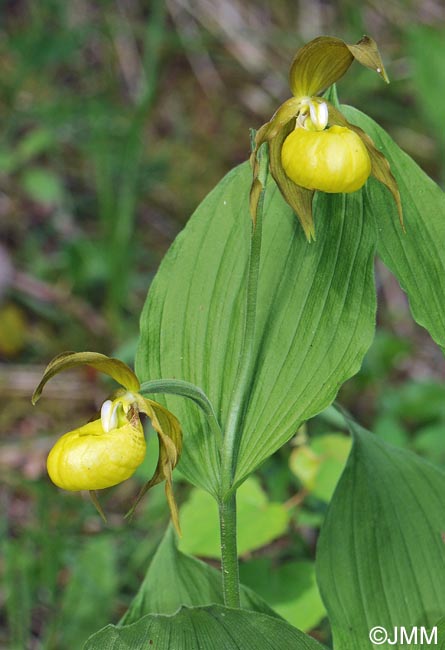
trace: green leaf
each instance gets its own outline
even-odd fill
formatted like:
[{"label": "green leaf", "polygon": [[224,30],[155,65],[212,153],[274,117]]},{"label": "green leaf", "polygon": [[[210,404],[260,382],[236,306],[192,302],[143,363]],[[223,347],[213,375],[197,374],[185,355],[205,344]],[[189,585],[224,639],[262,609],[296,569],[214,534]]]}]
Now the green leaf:
[{"label": "green leaf", "polygon": [[351,439],[341,434],[326,434],[314,437],[307,445],[299,446],[292,452],[289,463],[291,471],[296,475],[303,485],[312,495],[325,502],[329,502],[333,494],[338,481],[344,468],[351,446]]},{"label": "green leaf", "polygon": [[366,216],[375,220],[378,231],[377,253],[385,264],[397,278],[403,290],[407,293],[413,316],[418,323],[427,329],[438,345],[445,348],[445,196],[441,189],[417,166],[415,162],[396,145],[385,131],[366,115],[350,107],[343,106],[342,111],[350,121],[363,129],[374,141],[378,149],[382,150],[387,158],[398,184],[401,195],[406,233],[400,228],[396,210],[385,187],[371,178],[366,187]]},{"label": "green leaf", "polygon": [[[294,434],[300,423],[321,411],[333,400],[341,384],[357,371],[373,337],[375,318],[375,294],[373,272],[373,257],[376,235],[372,220],[363,218],[362,194],[338,195],[320,195],[315,199],[314,210],[317,222],[317,242],[309,245],[294,216],[271,180],[266,193],[264,228],[254,351],[257,365],[244,403],[245,417],[235,481],[239,483]],[[243,164],[226,176],[200,206],[166,256],[152,285],[141,319],[141,334],[136,363],[139,379],[174,378],[188,381],[202,388],[211,401],[223,430],[228,417],[232,392],[235,385],[243,334],[245,287],[251,225],[249,211],[250,169]],[[184,447],[180,468],[189,481],[217,495],[219,488],[219,462],[217,446],[198,407],[182,398],[168,395],[163,402],[178,416],[184,431]]]},{"label": "green leaf", "polygon": [[[266,494],[262,489],[257,478],[249,477],[237,491],[237,527],[238,554],[242,555],[266,545],[286,532],[289,521],[289,515],[287,509],[282,504],[269,502]],[[195,489],[189,499],[181,508],[180,519],[183,536],[179,543],[179,548],[185,552],[201,556],[219,558],[221,554],[217,505],[213,497],[203,490]]]},{"label": "green leaf", "polygon": [[108,626],[91,637],[84,646],[84,650],[140,650],[144,648],[156,650],[241,650],[270,650],[275,647],[284,650],[321,650],[322,646],[316,641],[283,621],[258,613],[231,609],[214,605],[209,607],[195,608],[182,608],[174,616],[148,615],[132,625],[124,627]]},{"label": "green leaf", "polygon": [[[445,617],[440,619],[437,624],[438,646],[438,650],[445,650]],[[428,648],[425,648],[425,650],[428,650]]]},{"label": "green leaf", "polygon": [[[38,127],[24,135],[18,144],[15,153],[17,165],[21,165],[49,150],[55,145],[55,139],[53,133],[44,127]],[[39,169],[40,172],[48,173],[48,171],[46,170]],[[60,183],[58,176],[57,178],[57,183]]]},{"label": "green leaf", "polygon": [[21,178],[21,184],[25,192],[29,195],[31,199],[39,203],[52,205],[61,203],[64,196],[64,189],[60,177],[50,170],[35,167],[37,168],[30,168],[24,171]]},{"label": "green leaf", "polygon": [[[146,614],[174,614],[182,605],[190,607],[224,603],[221,574],[218,570],[197,559],[178,551],[175,536],[171,527],[169,527],[151,563],[140,589],[120,623],[126,625],[136,622]],[[273,617],[277,616],[273,610],[256,594],[249,588],[241,586],[240,596],[242,608],[263,613]]]},{"label": "green leaf", "polygon": [[445,544],[443,538],[445,527],[445,512],[443,500],[445,492],[445,473],[409,452],[391,446],[353,424],[354,444],[345,470],[330,505],[319,541],[317,559],[317,573],[319,585],[332,627],[335,647],[341,650],[368,650],[373,647],[368,638],[369,631],[375,626],[382,626],[389,631],[404,625],[408,630],[415,626],[432,627],[445,612]]},{"label": "green leaf", "polygon": [[307,561],[299,561],[287,562],[276,567],[272,566],[271,560],[266,557],[240,564],[240,576],[242,581],[264,597],[277,613],[290,623],[303,631],[310,631],[325,617],[326,611],[320,596],[316,581],[314,563]]}]

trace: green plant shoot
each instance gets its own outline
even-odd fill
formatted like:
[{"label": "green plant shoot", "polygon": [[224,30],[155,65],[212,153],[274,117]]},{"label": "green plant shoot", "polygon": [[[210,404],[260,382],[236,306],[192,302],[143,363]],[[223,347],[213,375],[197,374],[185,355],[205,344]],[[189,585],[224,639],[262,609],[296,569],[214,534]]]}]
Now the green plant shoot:
[{"label": "green plant shoot", "polygon": [[[445,615],[445,472],[412,453],[396,448],[360,427],[348,414],[330,408],[344,382],[358,372],[375,334],[376,313],[375,256],[382,258],[407,294],[414,319],[428,330],[439,347],[445,348],[445,200],[442,192],[373,120],[354,108],[339,105],[333,87],[356,61],[389,82],[376,42],[367,35],[353,45],[332,37],[318,37],[297,51],[288,76],[292,95],[253,136],[250,160],[231,171],[203,201],[165,257],[152,284],[141,317],[135,372],[120,361],[91,352],[62,354],[50,362],[32,400],[37,401],[46,382],[60,371],[87,364],[112,377],[120,386],[103,405],[99,417],[61,437],[48,456],[48,471],[53,483],[66,490],[88,490],[102,513],[95,490],[116,485],[133,475],[144,459],[146,449],[141,416],[148,416],[159,438],[159,456],[155,473],[143,487],[130,512],[149,489],[163,480],[174,527],[180,534],[180,518],[173,491],[174,470],[178,464],[182,477],[198,489],[182,512],[189,537],[203,516],[213,532],[219,525],[219,545],[186,538],[180,544],[221,561],[221,571],[181,550],[176,533],[169,527],[138,593],[120,623],[106,627],[88,639],[84,650],[155,648],[159,650],[198,648],[217,650],[316,650],[323,646],[307,631],[326,613],[330,623],[334,650],[367,650],[385,643],[401,648],[407,638],[417,648],[445,644],[443,619]],[[297,598],[296,615],[284,607],[273,583],[242,567],[245,576],[257,581],[261,596],[240,583],[238,532],[245,552],[271,541],[290,525],[287,508],[270,503],[250,476],[296,435],[311,418],[328,413],[341,431],[301,442],[291,456],[291,468],[307,493],[327,510],[317,548],[315,566],[291,566],[288,575],[305,576],[312,586],[310,608]],[[254,510],[262,529],[250,537],[242,517],[254,527]]]}]

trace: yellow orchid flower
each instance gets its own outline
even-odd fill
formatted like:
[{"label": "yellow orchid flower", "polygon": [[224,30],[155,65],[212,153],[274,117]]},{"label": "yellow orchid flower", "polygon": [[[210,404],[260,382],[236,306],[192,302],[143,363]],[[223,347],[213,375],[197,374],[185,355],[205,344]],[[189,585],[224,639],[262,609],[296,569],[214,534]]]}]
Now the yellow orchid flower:
[{"label": "yellow orchid flower", "polygon": [[182,433],[179,423],[173,414],[159,404],[139,394],[140,383],[133,371],[121,361],[95,352],[80,353],[68,352],[57,356],[48,365],[41,380],[32,397],[33,405],[37,402],[47,381],[60,371],[83,365],[91,366],[115,379],[122,386],[102,405],[100,417],[63,435],[50,451],[47,461],[48,474],[55,485],[69,491],[88,490],[99,512],[103,515],[94,493],[95,490],[111,487],[129,478],[145,458],[146,446],[143,428],[140,419],[140,413],[147,415],[158,435],[159,443],[159,460],[153,477],[145,484],[137,498],[131,514],[145,491],[165,480],[166,495],[174,525],[179,532],[178,514],[172,487],[172,472],[179,460],[182,448]]},{"label": "yellow orchid flower", "polygon": [[373,69],[388,83],[387,76],[375,41],[366,35],[357,44],[349,45],[340,39],[332,37],[319,37],[308,43],[297,52],[290,69],[290,86],[293,96],[282,104],[270,120],[258,130],[251,159],[253,170],[253,180],[250,199],[251,214],[255,224],[258,199],[263,188],[259,175],[258,149],[267,142],[269,146],[270,171],[285,199],[294,210],[309,241],[315,237],[312,209],[312,201],[315,190],[334,193],[351,192],[360,189],[371,174],[388,188],[396,203],[402,228],[403,220],[400,196],[396,181],[383,154],[377,150],[371,138],[359,128],[349,123],[339,110],[319,95],[344,75],[354,60],[369,68]]}]

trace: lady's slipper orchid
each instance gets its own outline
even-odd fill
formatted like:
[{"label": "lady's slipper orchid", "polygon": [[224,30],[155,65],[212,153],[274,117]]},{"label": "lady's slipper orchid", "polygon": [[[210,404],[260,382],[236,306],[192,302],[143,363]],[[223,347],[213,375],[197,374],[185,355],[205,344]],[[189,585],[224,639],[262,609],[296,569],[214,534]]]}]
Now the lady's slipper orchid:
[{"label": "lady's slipper orchid", "polygon": [[376,70],[384,80],[388,80],[379,52],[373,39],[365,36],[356,45],[349,45],[335,37],[319,37],[308,43],[297,52],[290,69],[290,86],[293,96],[282,104],[270,120],[258,130],[251,159],[254,174],[250,202],[252,217],[255,223],[257,206],[262,187],[259,175],[258,150],[266,141],[269,146],[270,171],[285,199],[294,210],[301,223],[308,240],[315,238],[312,210],[313,193],[317,190],[328,192],[352,192],[361,188],[371,174],[390,190],[396,203],[402,228],[403,222],[401,202],[397,184],[386,159],[376,148],[371,138],[359,128],[349,123],[339,110],[324,98],[319,95],[338,80],[347,71],[354,59],[366,67]]},{"label": "lady's slipper orchid", "polygon": [[95,504],[99,507],[93,491],[113,486],[129,478],[144,460],[146,447],[143,429],[139,415],[143,413],[149,417],[159,439],[159,460],[153,477],[143,487],[130,513],[148,489],[165,480],[166,495],[174,525],[179,532],[178,514],[172,487],[172,472],[178,461],[182,450],[182,432],[176,417],[159,404],[139,394],[140,383],[133,371],[121,361],[93,352],[74,353],[68,352],[57,356],[48,365],[32,399],[35,405],[47,381],[60,371],[82,365],[88,365],[112,377],[122,386],[102,405],[100,417],[62,436],[50,451],[47,462],[49,476],[57,486],[70,491],[89,490]]}]

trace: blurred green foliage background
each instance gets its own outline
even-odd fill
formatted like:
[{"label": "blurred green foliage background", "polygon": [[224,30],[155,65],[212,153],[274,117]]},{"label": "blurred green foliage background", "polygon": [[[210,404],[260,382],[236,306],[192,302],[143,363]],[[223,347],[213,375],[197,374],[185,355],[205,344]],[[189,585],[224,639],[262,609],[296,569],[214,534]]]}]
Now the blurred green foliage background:
[{"label": "blurred green foliage background", "polygon": [[[385,86],[377,76],[356,66],[338,86],[340,99],[369,113],[441,185],[445,178],[445,77],[445,7],[440,0],[295,1],[187,0],[136,0],[0,1],[0,466],[1,472],[0,649],[59,650],[80,648],[84,639],[103,624],[119,619],[136,589],[168,519],[161,487],[145,501],[131,526],[121,518],[157,456],[154,439],[148,459],[133,479],[103,496],[110,522],[104,527],[89,502],[76,494],[60,493],[46,479],[45,457],[56,436],[90,417],[108,391],[92,372],[70,373],[51,383],[40,406],[32,411],[29,398],[47,361],[61,351],[90,349],[113,354],[131,363],[137,339],[139,315],[149,284],[164,253],[200,201],[227,171],[249,156],[249,127],[259,127],[288,95],[287,70],[297,48],[318,34],[331,34],[353,43],[365,33],[377,39],[392,84]],[[330,413],[313,421],[265,465],[242,499],[242,579],[262,594],[284,616],[328,643],[329,635],[314,580],[313,561],[318,529],[347,452],[344,434],[338,443],[339,425]],[[406,299],[384,266],[376,265],[380,329],[360,374],[343,387],[339,400],[363,423],[390,441],[413,449],[436,463],[445,464],[445,417],[444,366],[441,354],[410,317]],[[176,489],[184,506],[184,549],[216,562],[214,537],[207,527],[207,497],[179,483]],[[270,524],[260,547],[252,528],[260,510]]]}]

